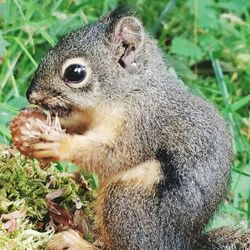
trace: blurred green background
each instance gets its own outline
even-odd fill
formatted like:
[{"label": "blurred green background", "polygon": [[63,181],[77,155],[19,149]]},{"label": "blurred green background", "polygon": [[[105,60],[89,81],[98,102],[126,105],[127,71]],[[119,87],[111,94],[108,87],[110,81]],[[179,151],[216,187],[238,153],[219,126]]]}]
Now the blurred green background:
[{"label": "blurred green background", "polygon": [[[179,0],[162,1],[136,0],[128,1],[143,21],[149,33],[157,39],[167,59],[187,85],[200,95],[208,99],[217,106],[228,123],[233,135],[235,156],[232,171],[231,184],[226,198],[209,227],[215,227],[236,224],[242,227],[250,227],[250,125],[249,114],[250,92],[250,0],[191,0],[183,1]],[[102,1],[92,0],[46,0],[42,1],[34,0],[0,0],[0,143],[9,143],[10,137],[8,123],[21,108],[28,106],[25,96],[25,92],[32,76],[41,58],[50,47],[54,45],[63,34],[95,20],[125,1],[111,0]]]}]

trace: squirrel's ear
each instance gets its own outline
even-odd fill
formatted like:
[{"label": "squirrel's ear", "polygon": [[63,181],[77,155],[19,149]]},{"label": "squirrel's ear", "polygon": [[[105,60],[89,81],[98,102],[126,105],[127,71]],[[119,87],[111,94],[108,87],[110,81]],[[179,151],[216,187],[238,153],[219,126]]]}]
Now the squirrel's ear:
[{"label": "squirrel's ear", "polygon": [[126,16],[118,20],[112,30],[111,35],[112,43],[119,57],[119,62],[121,66],[125,68],[135,62],[136,56],[139,52],[141,48],[144,41],[144,33],[143,28],[139,20],[136,18],[132,16]]}]

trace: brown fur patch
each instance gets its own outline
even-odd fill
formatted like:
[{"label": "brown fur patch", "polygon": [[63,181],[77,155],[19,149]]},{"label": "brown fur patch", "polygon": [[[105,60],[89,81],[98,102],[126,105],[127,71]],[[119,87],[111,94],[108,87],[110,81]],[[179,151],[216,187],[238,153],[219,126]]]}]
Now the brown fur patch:
[{"label": "brown fur patch", "polygon": [[148,161],[137,166],[137,167],[127,170],[127,171],[117,175],[114,177],[114,181],[118,181],[119,180],[124,183],[128,182],[132,182],[136,185],[141,185],[146,189],[153,189],[151,188],[160,181],[163,175],[161,168],[160,162],[152,160],[154,161]]},{"label": "brown fur patch", "polygon": [[121,127],[123,120],[123,113],[124,113],[122,108],[117,106],[106,106],[102,105],[95,108],[89,109],[74,109],[71,114],[67,117],[61,118],[60,120],[62,124],[63,128],[65,128],[69,133],[80,134],[102,134],[103,136],[107,135],[105,134],[112,135]]},{"label": "brown fur patch", "polygon": [[[60,149],[61,159],[68,160],[91,171],[95,171],[102,175],[109,175],[112,171],[113,165],[109,163],[108,156],[113,143],[116,137],[118,137],[122,129],[122,125],[124,121],[124,114],[123,109],[117,106],[108,107],[106,106],[100,106],[91,110],[77,111],[78,115],[73,115],[75,118],[74,122],[71,116],[67,119],[63,119],[63,125],[67,127],[67,131],[71,129],[76,133],[80,132],[84,134],[73,134],[63,140]],[[71,123],[75,126],[70,127]]]},{"label": "brown fur patch", "polygon": [[82,134],[88,130],[91,123],[93,119],[93,110],[89,109],[83,110],[78,109],[74,109],[68,117],[61,118],[60,121],[63,128],[66,129],[66,132],[72,134]]},{"label": "brown fur patch", "polygon": [[105,189],[105,185],[103,185],[100,189],[99,194],[98,192],[98,197],[96,201],[94,206],[96,217],[96,225],[95,232],[96,230],[100,241],[103,242],[106,248],[109,249],[111,246],[112,245],[108,234],[107,232],[106,225],[104,221],[104,214],[103,216],[104,211],[104,207],[106,199],[107,199]]}]

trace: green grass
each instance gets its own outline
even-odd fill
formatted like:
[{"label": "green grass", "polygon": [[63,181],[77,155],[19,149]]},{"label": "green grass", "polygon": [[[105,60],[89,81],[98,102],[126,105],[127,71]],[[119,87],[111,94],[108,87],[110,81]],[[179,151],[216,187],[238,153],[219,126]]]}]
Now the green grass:
[{"label": "green grass", "polygon": [[[234,152],[235,156],[232,171],[231,185],[225,202],[221,207],[220,211],[211,224],[211,227],[220,226],[226,224],[240,224],[246,227],[250,225],[250,127],[249,112],[250,94],[250,2],[246,0],[229,0],[217,1],[213,0],[163,1],[135,0],[137,1],[127,1],[133,3],[150,33],[159,40],[159,45],[166,54],[167,58],[187,85],[200,95],[208,99],[217,106],[228,123],[234,137]],[[76,1],[56,0],[34,1],[14,0],[1,0],[0,5],[0,138],[0,143],[9,143],[10,136],[7,124],[20,109],[28,105],[25,96],[25,92],[32,76],[41,58],[52,45],[65,33],[94,20],[116,7],[119,1],[113,0],[100,1],[94,0]]]}]

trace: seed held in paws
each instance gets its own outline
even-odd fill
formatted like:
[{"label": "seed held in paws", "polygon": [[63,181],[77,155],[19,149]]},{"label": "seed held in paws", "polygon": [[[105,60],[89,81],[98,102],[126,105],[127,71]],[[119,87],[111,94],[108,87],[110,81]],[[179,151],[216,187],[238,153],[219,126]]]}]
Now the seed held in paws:
[{"label": "seed held in paws", "polygon": [[39,143],[50,141],[51,137],[56,138],[54,137],[59,137],[63,134],[65,134],[64,130],[62,130],[58,117],[51,118],[50,114],[45,114],[42,110],[31,108],[33,109],[27,109],[20,112],[14,119],[10,124],[10,129],[13,143],[18,150],[23,154],[29,157],[33,157],[32,150],[32,146]]}]

